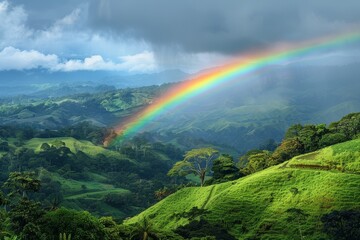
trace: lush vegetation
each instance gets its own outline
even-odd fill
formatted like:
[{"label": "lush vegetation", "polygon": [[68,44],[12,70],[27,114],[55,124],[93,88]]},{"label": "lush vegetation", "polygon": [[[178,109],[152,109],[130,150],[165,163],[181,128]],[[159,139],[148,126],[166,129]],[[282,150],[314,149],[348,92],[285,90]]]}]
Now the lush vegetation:
[{"label": "lush vegetation", "polygon": [[[111,130],[85,122],[72,126],[51,130],[38,129],[27,126],[0,126],[0,183],[2,187],[0,193],[0,205],[4,206],[0,213],[0,238],[16,236],[22,239],[212,239],[265,239],[269,238],[292,239],[291,237],[317,239],[331,237],[338,239],[351,233],[355,237],[359,232],[351,226],[358,226],[359,205],[360,141],[360,113],[346,115],[340,121],[329,124],[306,125],[296,124],[288,129],[282,142],[278,145],[270,140],[259,149],[252,150],[241,156],[237,164],[232,156],[224,153],[223,148],[217,148],[209,144],[205,147],[190,150],[185,153],[174,145],[157,142],[151,134],[146,133],[127,142],[107,149],[101,143]],[[123,219],[141,213],[121,224]],[[204,187],[193,187],[197,184]]]},{"label": "lush vegetation", "polygon": [[[353,139],[359,138],[360,130],[360,113],[353,113],[344,117],[339,121],[331,123],[328,127],[324,124],[314,125],[307,125],[295,124],[288,129],[283,140],[279,146],[272,152],[265,150],[252,150],[240,157],[239,167],[240,166],[244,174],[249,174],[283,162],[290,159],[295,156],[302,154],[311,152],[327,146]],[[347,160],[345,159],[356,159],[360,156],[347,156],[348,152],[347,149],[336,149],[335,153],[341,152],[342,156],[337,156],[337,160],[341,160],[341,164],[346,164]],[[331,161],[337,161],[330,156],[332,156],[331,150],[327,150],[329,157],[324,152],[320,158],[327,158],[325,165],[329,168],[337,168],[339,163],[331,163]],[[358,163],[353,163],[346,167],[340,167],[344,170],[355,171],[352,166]],[[317,151],[308,155],[304,155],[309,159],[313,156],[317,155]],[[352,149],[359,150],[355,143],[349,148]],[[322,164],[326,161],[322,159]],[[308,164],[312,164],[309,160]]]},{"label": "lush vegetation", "polygon": [[[305,77],[303,72],[291,73],[298,70],[292,69],[288,81],[280,80],[276,77],[267,79],[253,79],[245,84],[240,81],[228,87],[221,88],[188,102],[185,106],[169,112],[147,128],[149,140],[170,143],[184,150],[189,150],[193,148],[212,147],[232,155],[242,154],[253,148],[259,148],[272,151],[274,146],[271,142],[281,142],[287,128],[296,123],[329,123],[352,111],[360,111],[360,100],[358,96],[359,82],[345,78],[339,81],[339,76],[347,76],[349,69],[345,66],[328,69],[318,68],[308,72]],[[113,126],[119,123],[123,118],[148,105],[160,94],[176,83],[153,86],[113,90],[105,88],[100,93],[82,94],[41,99],[23,96],[4,99],[0,99],[0,125],[6,124],[28,126],[32,128],[58,130],[62,128],[87,121],[97,126]],[[318,79],[325,70],[329,77],[325,79]],[[302,76],[301,81],[295,76]],[[330,88],[325,91],[324,86]]]},{"label": "lush vegetation", "polygon": [[201,186],[203,186],[207,172],[208,172],[213,160],[217,157],[218,151],[214,149],[210,148],[205,148],[201,149],[194,149],[186,153],[183,160],[176,163],[170,170],[168,174],[170,176],[174,176],[178,175],[181,176],[185,176],[189,174],[193,174],[198,176],[200,178],[200,182]]},{"label": "lush vegetation", "polygon": [[[340,166],[341,157],[336,158],[345,153],[350,156],[348,164],[359,170],[359,152],[360,138],[326,148],[316,153],[312,153],[312,164],[307,166],[309,154],[297,156],[291,160],[237,180],[205,187],[192,187],[183,189],[171,195],[139,215],[127,221],[126,224],[130,225],[145,219],[150,222],[158,229],[173,231],[183,236],[199,237],[210,236],[220,239],[216,234],[228,234],[238,239],[327,239],[331,237],[338,239],[357,239],[345,237],[351,234],[341,235],[350,228],[352,236],[358,236],[360,223],[357,217],[360,213],[360,175],[345,171],[335,169],[331,170],[322,168],[323,155],[331,149],[334,154],[334,158]],[[218,231],[215,235],[212,230],[215,226]],[[313,166],[317,160],[319,168]],[[303,164],[300,168],[293,163]]]},{"label": "lush vegetation", "polygon": [[[212,178],[205,183],[210,186],[201,188],[197,187],[182,189],[139,215],[124,223],[130,225],[142,221],[150,222],[158,232],[171,232],[179,235],[178,239],[183,238],[187,239],[199,237],[205,237],[217,239],[290,239],[297,238],[324,239],[329,237],[337,239],[349,239],[345,236],[358,236],[360,233],[355,226],[359,226],[360,222],[357,217],[360,213],[359,197],[360,193],[357,187],[360,182],[359,172],[360,168],[360,113],[347,115],[339,121],[328,125],[294,125],[289,128],[282,143],[273,152],[266,150],[253,150],[240,157],[239,169],[235,167],[233,159],[227,155],[213,158],[214,154],[218,155],[216,150],[207,148],[188,151],[183,160],[176,163],[170,171],[169,175],[185,175],[191,173],[199,176],[202,184],[202,176],[208,172],[207,165],[210,160],[212,164]],[[222,184],[209,185],[220,182],[226,182]],[[248,176],[240,179],[243,173]]]},{"label": "lush vegetation", "polygon": [[[35,199],[40,201],[48,207],[53,205],[66,207],[79,210],[87,210],[98,216],[111,215],[116,219],[120,220],[135,214],[156,202],[157,200],[154,192],[165,187],[172,189],[173,185],[169,178],[166,174],[174,162],[182,158],[182,151],[169,144],[151,143],[142,138],[136,138],[124,145],[115,149],[106,149],[93,143],[100,143],[106,133],[106,129],[98,128],[85,123],[77,126],[56,131],[40,131],[28,128],[0,127],[1,136],[0,143],[0,166],[2,170],[0,174],[0,184],[5,182],[11,172],[34,171],[43,184],[41,190],[35,195]],[[67,135],[73,137],[62,137]],[[179,179],[179,184],[183,180]]]},{"label": "lush vegetation", "polygon": [[2,124],[6,124],[27,126],[40,129],[57,129],[81,123],[85,121],[90,122],[94,125],[101,126],[106,126],[114,124],[120,118],[126,116],[139,108],[148,104],[153,98],[169,87],[166,84],[160,87],[156,86],[131,89],[122,89],[104,92],[96,94],[81,94],[70,96],[44,99],[30,98],[17,98],[7,99],[0,101],[0,120]]}]

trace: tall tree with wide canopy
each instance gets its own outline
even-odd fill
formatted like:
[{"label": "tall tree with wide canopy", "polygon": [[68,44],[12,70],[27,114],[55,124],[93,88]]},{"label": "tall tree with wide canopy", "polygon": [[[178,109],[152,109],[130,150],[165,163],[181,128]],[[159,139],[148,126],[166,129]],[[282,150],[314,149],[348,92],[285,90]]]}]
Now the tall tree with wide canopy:
[{"label": "tall tree with wide canopy", "polygon": [[35,172],[29,172],[25,171],[27,172],[10,172],[8,180],[2,186],[10,190],[9,197],[13,197],[17,195],[22,196],[22,198],[27,198],[27,192],[35,192],[39,191],[41,185],[41,181],[37,178]]},{"label": "tall tree with wide canopy", "polygon": [[176,163],[168,173],[169,176],[185,176],[189,174],[193,174],[199,176],[200,180],[201,186],[203,186],[205,179],[206,174],[209,170],[209,166],[210,166],[212,161],[218,157],[218,151],[212,148],[200,148],[198,149],[192,149],[186,153],[183,160]]}]

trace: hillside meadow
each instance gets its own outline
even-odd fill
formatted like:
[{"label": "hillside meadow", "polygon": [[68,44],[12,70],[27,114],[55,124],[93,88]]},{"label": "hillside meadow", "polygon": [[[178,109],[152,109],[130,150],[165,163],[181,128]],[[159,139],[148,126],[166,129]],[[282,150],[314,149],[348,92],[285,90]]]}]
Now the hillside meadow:
[{"label": "hillside meadow", "polygon": [[[360,176],[351,172],[358,171],[360,138],[350,141],[325,148],[316,152],[298,156],[286,162],[234,181],[203,187],[196,187],[184,188],[141,213],[127,221],[126,224],[133,224],[145,218],[149,220],[155,228],[164,230],[173,231],[182,226],[188,225],[191,221],[203,219],[211,224],[219,225],[237,239],[328,239],[328,236],[324,233],[322,217],[334,211],[355,210],[360,210]],[[329,160],[336,161],[350,171],[330,170],[332,171],[318,169],[313,165],[323,166]],[[308,168],[295,166],[291,167],[294,163],[306,165],[310,160],[311,164]],[[189,219],[186,213],[197,212],[193,209],[203,209]],[[345,160],[342,156],[347,156]],[[344,159],[341,164],[340,159]]]}]

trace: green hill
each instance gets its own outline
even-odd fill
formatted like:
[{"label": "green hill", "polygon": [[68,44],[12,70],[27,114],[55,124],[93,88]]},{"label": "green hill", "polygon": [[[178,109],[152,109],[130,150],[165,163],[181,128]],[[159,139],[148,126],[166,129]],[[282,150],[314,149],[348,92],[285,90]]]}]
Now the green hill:
[{"label": "green hill", "polygon": [[[249,78],[245,81],[235,81],[231,84],[220,87],[185,102],[175,109],[168,111],[152,121],[144,130],[151,133],[151,137],[155,141],[170,142],[185,150],[206,146],[220,146],[227,152],[243,153],[251,149],[258,148],[270,139],[280,142],[287,128],[296,123],[304,124],[329,123],[348,113],[360,111],[360,100],[358,92],[360,82],[348,76],[348,72],[359,67],[339,66],[330,68],[316,67],[309,69],[305,72],[297,68],[275,68],[268,73],[270,77],[261,77]],[[147,106],[168,89],[173,87],[176,83],[143,87],[112,90],[107,92],[101,91],[44,99],[21,96],[16,98],[6,99],[0,99],[0,124],[9,125],[27,126],[39,129],[57,129],[87,122],[100,127],[115,127],[126,118]],[[69,89],[69,94],[74,93],[73,89]],[[284,77],[280,72],[288,72]]]},{"label": "green hill", "polygon": [[[42,174],[61,184],[61,188],[63,196],[62,206],[64,206],[80,210],[85,209],[89,206],[96,204],[96,208],[93,207],[92,212],[98,214],[112,215],[116,218],[123,219],[128,215],[122,211],[124,209],[114,208],[105,203],[105,198],[111,194],[125,198],[132,193],[130,190],[114,186],[111,180],[106,173],[102,173],[96,174],[94,169],[89,169],[86,174],[86,179],[80,180],[62,176],[55,172],[50,172],[43,169]],[[123,155],[118,152],[109,150],[85,140],[80,140],[70,137],[60,137],[56,138],[33,138],[25,142],[24,147],[34,150],[35,154],[41,152],[41,145],[46,142],[50,145],[55,145],[61,142],[74,154],[78,153],[80,151],[95,159],[100,155],[102,155],[109,159],[117,159],[117,161],[122,161],[126,160],[131,162],[137,164],[135,161]]]},{"label": "green hill", "polygon": [[[123,159],[127,157],[119,153],[114,151],[108,150],[100,146],[97,146],[90,142],[85,140],[78,140],[74,138],[70,137],[59,137],[57,138],[33,138],[27,141],[25,145],[25,147],[32,149],[36,152],[40,152],[40,148],[43,143],[47,143],[51,145],[56,143],[60,141],[65,143],[65,146],[69,148],[70,149],[72,153],[77,153],[79,151],[85,152],[88,155],[92,157],[96,157],[96,155],[101,154],[105,155],[106,157],[110,158],[110,157]],[[129,160],[131,159],[126,159]]]},{"label": "green hill", "polygon": [[156,202],[154,192],[163,187],[172,185],[170,179],[166,174],[174,162],[181,159],[183,152],[170,144],[154,143],[149,142],[142,138],[138,138],[133,141],[115,148],[105,148],[95,143],[100,143],[107,131],[85,123],[74,127],[52,131],[48,130],[42,131],[29,128],[21,128],[6,126],[0,127],[0,176],[0,187],[6,182],[11,172],[21,171],[26,172],[34,172],[41,182],[41,189],[33,196],[48,208],[66,207],[70,209],[86,210],[97,216],[110,216],[119,221],[142,211]]},{"label": "green hill", "polygon": [[[136,203],[132,197],[137,193],[136,180],[133,179],[141,178],[138,174],[146,165],[139,160],[132,158],[117,151],[109,150],[85,140],[80,140],[70,137],[57,137],[55,138],[33,138],[24,142],[22,147],[28,149],[33,150],[35,154],[34,158],[38,163],[44,155],[44,150],[40,147],[45,143],[56,148],[63,146],[69,149],[72,153],[62,158],[64,162],[63,166],[49,167],[45,161],[41,164],[39,176],[47,182],[51,181],[53,184],[62,186],[59,190],[61,193],[61,206],[79,210],[85,209],[97,215],[110,215],[117,219],[123,219],[130,215],[135,214],[149,206],[149,203],[143,205],[138,198]],[[171,164],[169,157],[163,152],[148,148],[146,154],[152,154],[167,166]],[[61,152],[56,152],[52,156],[55,160]],[[13,143],[16,140],[11,140],[11,147],[16,148]],[[144,158],[144,153],[142,149],[140,158]],[[151,187],[145,191],[154,191]],[[53,197],[49,195],[49,202]],[[45,154],[52,154],[50,151]],[[82,159],[77,158],[80,156]]]},{"label": "green hill", "polygon": [[320,150],[295,157],[288,162],[289,166],[294,167],[307,168],[330,169],[335,169],[346,172],[351,173],[360,173],[360,139],[354,140],[324,148]]},{"label": "green hill", "polygon": [[[184,188],[166,198],[140,214],[128,220],[125,224],[133,224],[147,217],[156,228],[171,231],[188,224],[191,219],[199,220],[200,216],[213,226],[220,225],[232,235],[239,239],[327,239],[327,235],[323,231],[322,216],[336,210],[360,210],[360,175],[352,173],[360,171],[360,139],[357,139],[329,147],[316,152],[296,157],[289,161],[234,181],[200,188],[196,187]],[[202,209],[196,216],[193,206]]]}]

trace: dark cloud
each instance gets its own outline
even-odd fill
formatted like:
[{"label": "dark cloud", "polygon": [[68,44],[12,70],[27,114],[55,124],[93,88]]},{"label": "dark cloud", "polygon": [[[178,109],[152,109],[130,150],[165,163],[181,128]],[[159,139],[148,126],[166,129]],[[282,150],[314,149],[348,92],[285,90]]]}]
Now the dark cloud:
[{"label": "dark cloud", "polygon": [[23,6],[26,11],[28,15],[28,23],[31,28],[40,29],[46,28],[53,24],[53,22],[57,20],[62,18],[70,13],[75,9],[81,6],[83,7],[89,3],[89,0],[64,0],[58,1],[36,0],[10,0],[9,3],[14,6]]},{"label": "dark cloud", "polygon": [[286,0],[265,0],[261,1],[245,0],[228,0],[224,1],[214,0],[183,0],[179,1],[161,0],[100,0],[91,2],[90,9],[90,23],[92,27],[103,30],[109,30],[125,36],[129,36],[148,41],[156,47],[171,46],[179,47],[188,52],[214,52],[229,53],[238,52],[244,49],[262,47],[277,41],[286,41],[306,39],[327,34],[333,34],[346,29],[360,22],[360,0],[348,0],[344,2],[324,0],[304,0],[300,1]]}]

